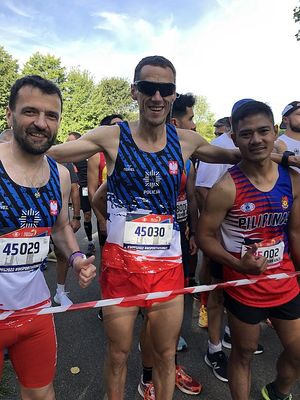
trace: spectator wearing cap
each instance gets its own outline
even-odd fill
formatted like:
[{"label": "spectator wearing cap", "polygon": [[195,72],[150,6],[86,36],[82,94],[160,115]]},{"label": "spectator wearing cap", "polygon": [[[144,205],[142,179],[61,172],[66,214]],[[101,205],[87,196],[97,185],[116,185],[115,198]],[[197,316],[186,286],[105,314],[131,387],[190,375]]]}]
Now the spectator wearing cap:
[{"label": "spectator wearing cap", "polygon": [[[293,101],[284,108],[282,112],[282,121],[280,125],[280,129],[285,129],[285,133],[276,141],[275,146],[277,152],[282,153],[288,151],[293,153],[298,156],[300,155],[300,101]],[[299,168],[295,169],[300,172]]]}]

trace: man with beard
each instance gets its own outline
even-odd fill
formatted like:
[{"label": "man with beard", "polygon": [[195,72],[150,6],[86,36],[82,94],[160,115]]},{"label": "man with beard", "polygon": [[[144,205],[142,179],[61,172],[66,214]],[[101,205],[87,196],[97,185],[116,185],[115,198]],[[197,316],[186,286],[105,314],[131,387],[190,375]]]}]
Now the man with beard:
[{"label": "man with beard", "polygon": [[[103,249],[101,283],[102,295],[104,299],[127,296],[150,292],[178,289],[182,289],[184,284],[181,255],[179,226],[176,217],[176,204],[184,164],[194,151],[201,160],[209,162],[223,162],[236,163],[240,156],[235,152],[211,146],[198,134],[190,130],[178,129],[166,122],[167,116],[176,97],[176,88],[175,84],[176,72],[172,62],[161,56],[149,56],[141,60],[135,68],[134,79],[131,89],[132,98],[137,101],[139,108],[139,121],[95,128],[77,140],[53,147],[50,153],[58,161],[76,161],[89,158],[95,153],[103,151],[107,162],[108,186],[108,237]],[[108,340],[105,370],[108,400],[123,400],[126,375],[126,364],[132,342],[134,323],[140,307],[145,307],[147,311],[153,354],[153,379],[156,400],[172,400],[175,382],[175,352],[183,315],[183,296],[174,295],[167,298],[142,300],[103,308],[104,324]]]},{"label": "man with beard", "polygon": [[[33,75],[21,78],[12,86],[7,111],[7,120],[13,131],[13,136],[11,142],[0,144],[0,313],[8,313],[12,310],[31,310],[51,306],[50,293],[41,270],[46,261],[49,245],[50,234],[58,247],[65,255],[78,276],[80,286],[86,287],[95,276],[95,268],[92,264],[94,257],[88,259],[81,253],[68,219],[68,201],[70,193],[70,181],[69,172],[45,154],[55,140],[61,117],[62,101],[60,90],[51,82],[38,76]],[[56,336],[52,315],[13,317],[0,321],[0,376],[3,368],[3,349],[7,348],[19,382],[22,400],[54,400],[55,396],[52,382],[55,374],[56,358]]]},{"label": "man with beard", "polygon": [[[292,152],[285,155],[290,155],[293,153],[298,157],[300,154],[300,101],[293,101],[286,106],[282,112],[282,121],[280,127],[282,129],[286,129],[284,134],[279,137],[275,144],[275,148],[278,152],[282,153],[286,151]],[[294,168],[299,172],[300,172],[300,168]]]}]

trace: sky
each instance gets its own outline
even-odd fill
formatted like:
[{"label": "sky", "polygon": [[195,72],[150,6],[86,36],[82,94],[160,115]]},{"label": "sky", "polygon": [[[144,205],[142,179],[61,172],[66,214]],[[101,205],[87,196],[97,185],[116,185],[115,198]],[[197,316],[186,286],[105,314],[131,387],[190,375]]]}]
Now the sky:
[{"label": "sky", "polygon": [[280,122],[282,110],[289,102],[300,99],[299,69],[300,61],[300,43],[294,38],[300,26],[293,21],[293,8],[300,4],[299,0],[124,0],[0,0],[0,44],[22,65],[35,51],[60,57],[62,65],[68,68],[75,67],[88,70],[97,82],[104,77],[120,76],[132,81],[134,68],[142,57],[156,54],[163,55],[172,61],[177,71],[177,93],[191,92],[206,97],[212,112],[219,118],[229,115],[234,102],[242,98],[252,98],[266,102],[272,107],[276,121]]}]

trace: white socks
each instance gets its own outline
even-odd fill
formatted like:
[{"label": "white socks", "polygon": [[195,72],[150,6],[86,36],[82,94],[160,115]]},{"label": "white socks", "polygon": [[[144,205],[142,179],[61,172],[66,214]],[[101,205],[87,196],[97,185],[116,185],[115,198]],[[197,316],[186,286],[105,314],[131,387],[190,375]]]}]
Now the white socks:
[{"label": "white socks", "polygon": [[216,345],[212,344],[208,339],[208,349],[210,354],[213,354],[217,352],[222,351],[222,345],[221,341]]}]

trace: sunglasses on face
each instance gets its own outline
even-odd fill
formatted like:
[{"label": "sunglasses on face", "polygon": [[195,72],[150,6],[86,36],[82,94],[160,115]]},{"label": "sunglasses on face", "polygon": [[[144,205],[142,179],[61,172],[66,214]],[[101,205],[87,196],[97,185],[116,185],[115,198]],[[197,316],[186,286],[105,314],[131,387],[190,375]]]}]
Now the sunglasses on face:
[{"label": "sunglasses on face", "polygon": [[157,91],[159,91],[161,96],[164,97],[169,96],[175,93],[176,87],[174,83],[161,83],[149,81],[145,81],[142,80],[134,82],[134,85],[137,87],[138,91],[148,96],[154,96]]}]

